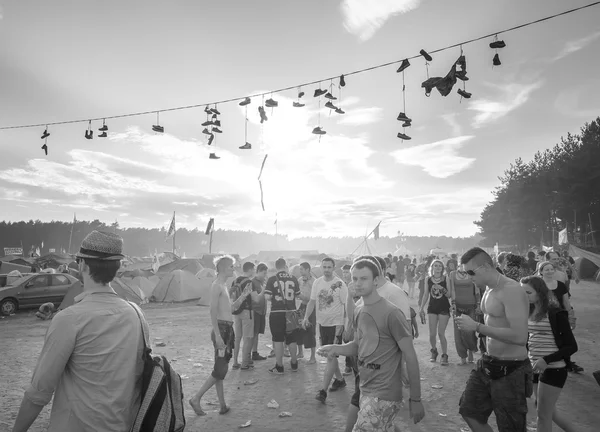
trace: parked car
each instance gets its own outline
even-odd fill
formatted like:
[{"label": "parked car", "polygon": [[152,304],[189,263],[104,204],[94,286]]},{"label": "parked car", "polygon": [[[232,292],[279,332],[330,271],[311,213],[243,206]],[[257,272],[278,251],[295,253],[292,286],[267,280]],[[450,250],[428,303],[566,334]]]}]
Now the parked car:
[{"label": "parked car", "polygon": [[68,274],[41,274],[32,274],[16,281],[11,285],[0,288],[0,314],[5,315],[11,315],[20,309],[33,308],[39,308],[43,303],[52,302],[57,308],[69,290],[75,283],[80,283],[78,279]]}]

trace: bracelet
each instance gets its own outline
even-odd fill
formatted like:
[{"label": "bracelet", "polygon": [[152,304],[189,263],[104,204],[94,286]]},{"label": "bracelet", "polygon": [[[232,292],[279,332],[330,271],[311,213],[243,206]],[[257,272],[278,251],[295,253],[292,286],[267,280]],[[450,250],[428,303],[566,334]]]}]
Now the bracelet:
[{"label": "bracelet", "polygon": [[420,397],[418,400],[416,399],[409,398],[409,402],[413,402],[420,403],[421,401]]}]

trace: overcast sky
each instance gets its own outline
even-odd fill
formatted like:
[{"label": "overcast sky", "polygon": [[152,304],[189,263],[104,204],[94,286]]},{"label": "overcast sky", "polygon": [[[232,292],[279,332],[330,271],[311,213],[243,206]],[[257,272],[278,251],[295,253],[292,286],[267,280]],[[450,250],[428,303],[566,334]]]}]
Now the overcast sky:
[{"label": "overcast sky", "polygon": [[[320,126],[328,132],[320,140],[310,132],[320,121],[314,86],[304,87],[306,108],[292,108],[297,90],[272,95],[280,107],[266,110],[269,119],[261,128],[257,108],[262,101],[256,97],[248,107],[248,138],[253,150],[238,150],[244,143],[244,109],[233,103],[219,105],[223,133],[210,150],[200,124],[207,119],[202,108],[160,114],[165,134],[151,132],[156,114],[108,121],[109,138],[96,138],[101,122],[93,122],[94,140],[84,139],[87,123],[50,127],[49,156],[41,151],[43,127],[0,131],[0,220],[52,220],[97,219],[110,223],[117,219],[121,226],[166,227],[174,210],[179,227],[204,229],[209,216],[216,218],[216,227],[273,232],[276,213],[281,234],[322,236],[361,235],[382,219],[381,234],[469,236],[477,230],[474,225],[504,170],[517,156],[529,160],[535,152],[555,145],[566,132],[576,132],[600,113],[600,62],[598,58],[600,7],[594,8],[499,36],[508,46],[498,51],[503,65],[492,68],[491,38],[463,46],[468,64],[470,100],[460,100],[455,88],[446,98],[434,91],[428,99],[420,85],[427,77],[424,59],[415,59],[406,71],[406,114],[413,119],[409,142],[395,137],[402,130],[396,117],[402,109],[402,77],[393,66],[346,78],[341,100],[345,116],[321,107]],[[0,126],[84,119],[204,103],[238,97],[325,78],[418,54],[420,49],[433,50],[588,3],[580,0],[481,1],[404,0],[202,1],[0,1]],[[429,68],[430,76],[444,76],[461,51],[457,48],[436,54]],[[263,174],[265,212],[261,207],[257,178],[264,155],[269,154]],[[211,150],[222,159],[208,160]],[[332,83],[338,97],[337,79]]]}]

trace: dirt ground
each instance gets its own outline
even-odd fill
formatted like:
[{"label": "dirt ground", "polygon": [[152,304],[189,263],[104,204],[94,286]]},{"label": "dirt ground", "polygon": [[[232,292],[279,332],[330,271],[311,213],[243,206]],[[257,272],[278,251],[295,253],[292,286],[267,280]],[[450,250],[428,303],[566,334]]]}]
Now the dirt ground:
[{"label": "dirt ground", "polygon": [[[252,424],[247,431],[344,431],[346,411],[353,388],[349,379],[347,388],[329,394],[326,406],[313,399],[320,385],[325,365],[321,362],[311,366],[301,362],[298,374],[290,372],[288,358],[285,363],[286,371],[283,376],[272,376],[266,371],[275,362],[271,359],[257,363],[254,371],[230,371],[225,382],[226,398],[232,411],[225,416],[219,415],[215,390],[209,391],[202,403],[208,415],[197,418],[187,403],[190,396],[197,391],[212,369],[212,351],[208,308],[187,304],[150,304],[143,307],[150,325],[152,341],[166,342],[166,347],[153,347],[155,353],[166,355],[183,378],[186,404],[187,431],[233,431],[250,419]],[[600,389],[590,373],[600,368],[598,358],[600,351],[597,341],[600,329],[600,286],[586,281],[572,287],[573,296],[572,300],[578,319],[575,335],[579,345],[579,351],[573,359],[586,369],[582,375],[571,374],[559,400],[559,406],[574,423],[579,431],[593,431],[600,422],[598,404]],[[429,346],[427,329],[420,325],[420,336],[414,343],[420,359],[422,392],[426,413],[425,419],[418,425],[410,424],[407,408],[403,409],[397,423],[403,431],[468,431],[467,426],[458,414],[458,401],[472,366],[458,366],[451,322],[446,333],[449,345],[450,367],[428,362]],[[30,312],[23,312],[0,320],[0,382],[5,383],[0,386],[0,431],[11,431],[24,390],[31,378],[49,322],[40,321]],[[36,432],[46,431],[50,410],[50,404],[43,411],[30,430]],[[270,337],[268,333],[261,337],[259,352],[266,355],[269,351]],[[273,399],[279,403],[279,409],[267,409],[267,403]],[[535,425],[535,416],[530,403],[529,425]],[[293,417],[279,418],[279,413],[285,411],[291,412]],[[258,379],[256,384],[244,386],[244,381]],[[442,385],[443,389],[433,389],[431,385]],[[497,429],[492,415],[491,424]]]}]

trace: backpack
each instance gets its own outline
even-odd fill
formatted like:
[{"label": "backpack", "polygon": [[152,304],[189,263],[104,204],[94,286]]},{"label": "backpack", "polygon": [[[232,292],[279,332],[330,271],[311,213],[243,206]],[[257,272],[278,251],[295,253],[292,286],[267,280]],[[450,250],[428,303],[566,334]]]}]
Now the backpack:
[{"label": "backpack", "polygon": [[186,426],[184,411],[182,382],[180,375],[172,369],[165,356],[152,356],[149,346],[149,331],[145,326],[137,307],[129,302],[137,313],[141,323],[144,340],[143,360],[144,364],[142,383],[141,404],[130,432],[182,432]]},{"label": "backpack", "polygon": [[[243,291],[243,286],[248,280],[251,284],[251,279],[244,277],[239,280],[237,279],[233,282],[230,291],[230,297],[234,302],[242,295]],[[248,310],[252,311],[252,303],[251,296],[248,296],[242,303],[239,308],[232,312],[233,315],[237,315],[241,314],[244,310]]]}]

